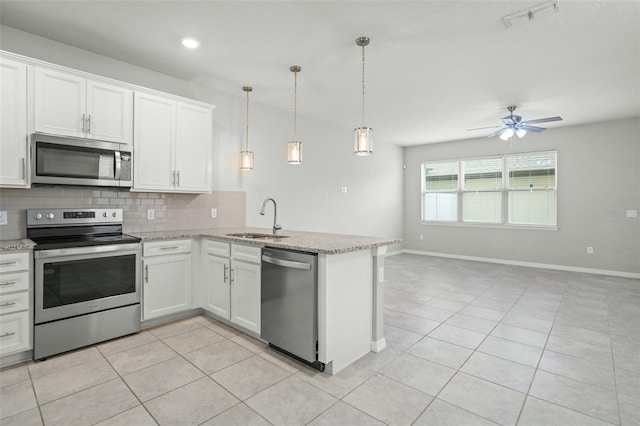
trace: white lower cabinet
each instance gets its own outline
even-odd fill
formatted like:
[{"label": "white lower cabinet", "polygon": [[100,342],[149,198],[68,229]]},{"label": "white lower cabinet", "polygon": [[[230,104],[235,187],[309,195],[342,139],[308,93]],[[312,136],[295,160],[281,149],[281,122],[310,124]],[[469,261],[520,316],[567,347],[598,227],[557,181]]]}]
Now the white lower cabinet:
[{"label": "white lower cabinet", "polygon": [[33,313],[30,306],[31,294],[30,275],[31,253],[10,253],[0,255],[0,356],[18,353],[32,348],[32,339],[31,334]]},{"label": "white lower cabinet", "polygon": [[261,272],[261,248],[257,247],[206,240],[203,255],[207,257],[204,261],[205,269],[206,302],[202,308],[247,330],[260,334]]},{"label": "white lower cabinet", "polygon": [[147,320],[192,309],[191,256],[191,240],[169,240],[167,241],[143,243],[143,287],[142,292],[143,320]]}]

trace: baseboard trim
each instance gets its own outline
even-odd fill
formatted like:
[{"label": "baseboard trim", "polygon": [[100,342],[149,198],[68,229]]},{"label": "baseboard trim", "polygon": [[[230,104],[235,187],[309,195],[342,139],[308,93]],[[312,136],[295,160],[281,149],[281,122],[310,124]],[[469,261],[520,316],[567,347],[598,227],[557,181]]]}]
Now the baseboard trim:
[{"label": "baseboard trim", "polygon": [[526,267],[574,272],[598,275],[612,276],[625,278],[640,279],[640,273],[635,273],[629,272],[577,267],[565,265],[549,264],[501,259],[451,254],[435,252],[404,249],[401,253],[438,257],[492,263]]}]

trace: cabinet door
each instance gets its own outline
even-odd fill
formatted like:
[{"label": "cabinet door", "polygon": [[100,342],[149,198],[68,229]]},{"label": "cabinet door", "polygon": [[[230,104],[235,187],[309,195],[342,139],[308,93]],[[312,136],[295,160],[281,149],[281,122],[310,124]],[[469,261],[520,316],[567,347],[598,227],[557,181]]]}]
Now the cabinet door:
[{"label": "cabinet door", "polygon": [[247,329],[259,334],[260,333],[261,303],[261,266],[258,264],[253,264],[232,260],[231,309],[231,321]]},{"label": "cabinet door", "polygon": [[230,260],[228,259],[208,254],[205,260],[206,264],[205,277],[207,292],[206,304],[203,308],[225,319],[230,319],[230,282],[229,278],[230,270]]},{"label": "cabinet door", "polygon": [[211,108],[205,108],[201,106],[184,103],[177,103],[176,168],[179,173],[178,184],[180,190],[192,192],[211,192],[212,160],[211,156],[212,134],[212,119]]},{"label": "cabinet door", "polygon": [[113,85],[99,82],[87,81],[87,115],[88,119],[86,127],[87,137],[100,140],[111,141],[126,144],[131,144],[133,137],[133,91]]},{"label": "cabinet door", "polygon": [[27,65],[6,59],[0,59],[0,186],[21,187],[27,186],[28,135],[27,126]]},{"label": "cabinet door", "polygon": [[55,71],[40,68],[36,68],[35,75],[35,130],[39,132],[69,136],[84,137],[84,121],[86,106],[86,80],[75,76]]},{"label": "cabinet door", "polygon": [[134,188],[139,190],[170,191],[174,190],[175,176],[174,158],[175,148],[175,128],[176,102],[172,100],[147,94],[135,92],[134,159]]},{"label": "cabinet door", "polygon": [[143,321],[162,316],[187,310],[191,308],[191,254],[185,255],[161,256],[143,259]]}]

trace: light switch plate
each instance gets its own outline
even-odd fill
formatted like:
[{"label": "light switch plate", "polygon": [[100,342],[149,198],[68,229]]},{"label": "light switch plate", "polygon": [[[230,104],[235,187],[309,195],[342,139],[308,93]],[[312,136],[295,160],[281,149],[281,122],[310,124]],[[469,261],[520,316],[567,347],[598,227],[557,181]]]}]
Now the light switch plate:
[{"label": "light switch plate", "polygon": [[629,218],[637,218],[638,216],[638,211],[636,210],[626,210],[626,217]]},{"label": "light switch plate", "polygon": [[217,218],[217,208],[211,208],[211,210],[210,217],[214,219]]},{"label": "light switch plate", "polygon": [[153,209],[148,209],[147,212],[147,220],[155,220],[155,210]]},{"label": "light switch plate", "polygon": [[7,211],[0,211],[0,225],[7,225],[8,223],[8,216]]}]

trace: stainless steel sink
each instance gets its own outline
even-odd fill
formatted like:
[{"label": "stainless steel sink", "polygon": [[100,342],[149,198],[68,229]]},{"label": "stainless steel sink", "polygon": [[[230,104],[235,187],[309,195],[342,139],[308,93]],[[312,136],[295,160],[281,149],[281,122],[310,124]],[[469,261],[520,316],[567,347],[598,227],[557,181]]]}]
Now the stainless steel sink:
[{"label": "stainless steel sink", "polygon": [[277,239],[288,238],[288,236],[284,235],[265,234],[259,233],[232,233],[230,234],[226,234],[226,236],[233,237],[252,239]]}]

